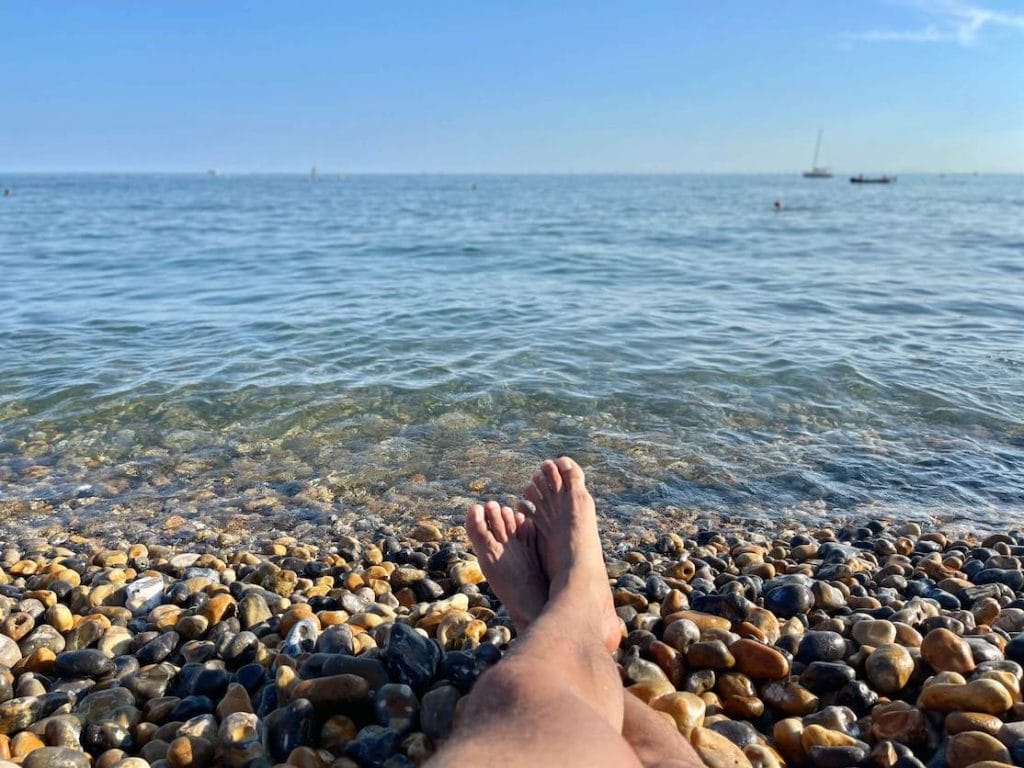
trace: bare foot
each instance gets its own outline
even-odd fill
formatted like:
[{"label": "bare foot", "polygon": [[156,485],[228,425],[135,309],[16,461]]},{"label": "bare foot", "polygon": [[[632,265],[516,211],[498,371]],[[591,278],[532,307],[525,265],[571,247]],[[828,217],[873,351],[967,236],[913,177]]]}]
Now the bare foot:
[{"label": "bare foot", "polygon": [[477,504],[470,507],[467,516],[466,529],[489,585],[509,614],[517,631],[521,635],[526,628],[542,611],[548,597],[548,588],[537,550],[535,527],[533,521],[507,507],[502,507],[491,501],[482,506]]},{"label": "bare foot", "polygon": [[550,583],[549,596],[552,601],[563,594],[581,602],[581,617],[593,616],[599,619],[601,637],[610,652],[617,647],[621,638],[619,621],[614,609],[601,547],[594,501],[586,487],[583,470],[571,459],[562,456],[557,462],[546,460],[523,492],[533,509],[521,504],[521,512],[529,514],[535,525],[540,560]]}]

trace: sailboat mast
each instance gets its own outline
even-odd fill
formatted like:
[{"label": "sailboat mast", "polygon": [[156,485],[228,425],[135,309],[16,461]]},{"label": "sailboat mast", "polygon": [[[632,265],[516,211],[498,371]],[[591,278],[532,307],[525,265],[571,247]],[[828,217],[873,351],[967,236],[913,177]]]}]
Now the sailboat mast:
[{"label": "sailboat mast", "polygon": [[822,129],[819,128],[817,138],[813,161],[812,164],[812,168],[816,168],[818,166],[818,162],[822,135]]}]

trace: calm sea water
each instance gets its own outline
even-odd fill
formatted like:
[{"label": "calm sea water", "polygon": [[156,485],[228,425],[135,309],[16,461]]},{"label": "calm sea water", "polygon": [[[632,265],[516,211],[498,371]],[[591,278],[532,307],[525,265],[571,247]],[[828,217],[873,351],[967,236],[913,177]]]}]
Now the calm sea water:
[{"label": "calm sea water", "polygon": [[782,520],[794,514],[928,516],[990,526],[1024,522],[1024,177],[902,177],[891,188],[787,177],[351,177],[347,178],[82,175],[0,178],[16,194],[0,201],[0,499],[30,501],[35,514],[63,519],[107,511],[196,515],[455,514],[469,497],[514,493],[540,457],[568,452],[586,465],[608,516],[642,521],[679,513]]}]

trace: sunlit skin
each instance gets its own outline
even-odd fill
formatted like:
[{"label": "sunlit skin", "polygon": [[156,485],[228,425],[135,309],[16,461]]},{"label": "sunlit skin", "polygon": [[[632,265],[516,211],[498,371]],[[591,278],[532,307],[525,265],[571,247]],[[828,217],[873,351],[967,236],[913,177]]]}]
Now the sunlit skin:
[{"label": "sunlit skin", "polygon": [[517,511],[491,502],[468,509],[466,528],[489,584],[514,622],[519,638],[502,662],[482,677],[469,696],[451,738],[429,764],[432,768],[470,764],[502,766],[582,766],[687,768],[703,765],[685,739],[657,713],[624,691],[612,655],[621,637],[603,560],[594,502],[578,464],[565,457],[544,463],[526,487]]}]

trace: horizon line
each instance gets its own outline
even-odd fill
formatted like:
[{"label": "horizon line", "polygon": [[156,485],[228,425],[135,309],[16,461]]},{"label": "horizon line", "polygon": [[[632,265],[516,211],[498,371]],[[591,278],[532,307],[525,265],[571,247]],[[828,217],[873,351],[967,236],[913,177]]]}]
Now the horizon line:
[{"label": "horizon line", "polygon": [[[690,176],[799,176],[807,169],[797,170],[672,170],[654,171],[592,170],[584,171],[562,170],[538,171],[466,171],[420,170],[355,171],[316,169],[317,175],[327,181],[330,177],[381,176]],[[308,177],[311,171],[289,170],[230,170],[208,169],[204,170],[160,169],[33,169],[8,170],[0,169],[0,175],[156,175],[201,176],[213,178],[235,176],[291,176]],[[883,173],[887,175],[964,175],[1011,176],[1024,175],[1024,169],[1014,170],[993,170],[905,169],[893,171],[881,171],[873,168],[866,173]],[[834,178],[865,173],[864,169],[832,171]]]}]

